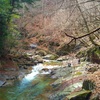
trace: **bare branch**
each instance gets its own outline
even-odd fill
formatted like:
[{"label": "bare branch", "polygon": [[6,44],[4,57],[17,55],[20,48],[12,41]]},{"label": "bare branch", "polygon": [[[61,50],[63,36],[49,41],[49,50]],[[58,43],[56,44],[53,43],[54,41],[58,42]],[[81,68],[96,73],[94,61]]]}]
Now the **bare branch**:
[{"label": "bare branch", "polygon": [[69,35],[65,32],[64,33],[66,36],[72,38],[70,42],[69,41],[68,45],[75,40],[76,41],[78,39],[80,39],[90,35],[95,33],[96,32],[100,30],[100,27],[87,34],[77,37],[76,37]]},{"label": "bare branch", "polygon": [[70,35],[64,32],[66,36],[67,36],[71,38],[76,39],[76,37]]},{"label": "bare branch", "polygon": [[100,30],[100,27],[91,32],[82,36],[75,38],[78,39],[79,39],[90,35],[95,33],[96,32]]}]

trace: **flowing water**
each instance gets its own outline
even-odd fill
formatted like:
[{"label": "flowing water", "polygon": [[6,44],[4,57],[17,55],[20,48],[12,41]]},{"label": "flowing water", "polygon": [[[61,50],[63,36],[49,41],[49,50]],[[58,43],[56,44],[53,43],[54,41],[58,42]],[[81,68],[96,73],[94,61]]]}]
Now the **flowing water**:
[{"label": "flowing water", "polygon": [[50,85],[51,82],[53,82],[53,78],[52,80],[49,75],[50,71],[50,70],[47,72],[43,72],[40,74],[41,69],[42,71],[43,65],[44,64],[39,64],[35,66],[33,66],[33,69],[31,73],[26,75],[21,81],[17,81],[13,84],[15,85],[9,86],[8,86],[0,88],[0,100],[48,100],[47,98],[47,94],[48,96],[50,92],[50,88],[53,88]]}]

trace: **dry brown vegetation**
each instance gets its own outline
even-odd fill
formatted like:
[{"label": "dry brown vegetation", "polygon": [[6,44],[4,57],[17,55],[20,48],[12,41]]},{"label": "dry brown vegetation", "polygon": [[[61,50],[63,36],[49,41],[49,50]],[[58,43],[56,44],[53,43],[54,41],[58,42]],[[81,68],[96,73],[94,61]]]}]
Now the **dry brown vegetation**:
[{"label": "dry brown vegetation", "polygon": [[[87,0],[84,1],[80,0],[56,0],[48,0],[50,1],[45,0],[41,0],[41,1],[36,3],[36,5],[40,5],[39,6],[32,8],[32,6],[26,5],[27,4],[23,5],[30,9],[29,10],[25,10],[25,7],[19,11],[24,14],[16,21],[19,27],[18,29],[20,30],[24,40],[28,41],[30,43],[35,43],[42,47],[43,48],[47,48],[51,51],[53,52],[57,52],[61,47],[70,42],[72,42],[72,39],[74,40],[73,38],[69,37],[68,35],[75,37],[78,37],[85,36],[81,38],[77,40],[79,41],[78,42],[75,39],[74,43],[75,43],[75,41],[78,43],[80,43],[86,46],[99,45],[100,45],[100,41],[99,40],[100,36],[99,33],[100,28],[99,24],[100,20],[100,6],[99,8],[100,3],[96,1],[92,1],[88,2]],[[99,30],[96,31],[92,34],[85,37],[86,34],[88,34],[99,27]],[[64,34],[65,32],[66,34]],[[67,36],[65,35],[67,34]]]}]

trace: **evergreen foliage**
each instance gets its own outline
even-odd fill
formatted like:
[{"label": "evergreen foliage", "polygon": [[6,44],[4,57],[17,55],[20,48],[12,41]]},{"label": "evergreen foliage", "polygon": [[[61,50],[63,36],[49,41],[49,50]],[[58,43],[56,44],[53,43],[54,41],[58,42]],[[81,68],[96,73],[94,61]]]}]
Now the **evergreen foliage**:
[{"label": "evergreen foliage", "polygon": [[9,33],[10,33],[9,26],[11,15],[11,11],[10,13],[11,8],[10,3],[8,0],[0,0],[0,55],[3,55],[5,51],[5,47],[4,49],[6,39]]},{"label": "evergreen foliage", "polygon": [[37,0],[0,0],[0,56],[4,55],[8,53],[12,47],[15,47],[13,46],[17,44],[15,42],[16,38],[17,35],[15,34],[18,33],[15,29],[15,25],[13,21],[14,19],[19,17],[19,16],[15,14],[14,9],[15,5],[17,5],[21,3],[22,2],[31,3]]}]

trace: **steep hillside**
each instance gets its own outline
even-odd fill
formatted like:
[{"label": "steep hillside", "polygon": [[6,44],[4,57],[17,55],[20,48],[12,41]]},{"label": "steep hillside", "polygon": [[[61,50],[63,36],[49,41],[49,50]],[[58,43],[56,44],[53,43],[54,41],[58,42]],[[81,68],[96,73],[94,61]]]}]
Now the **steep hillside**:
[{"label": "steep hillside", "polygon": [[[81,36],[90,32],[92,32],[89,30],[94,30],[95,28],[99,26],[99,19],[98,22],[95,21],[97,21],[96,19],[92,18],[92,12],[94,17],[94,13],[93,13],[96,8],[95,8],[96,6],[99,10],[98,4],[100,3],[93,1],[95,2],[90,2],[86,1],[82,2],[83,1],[79,0],[78,1],[80,5],[78,7],[76,1],[72,1],[64,0],[65,1],[57,0],[59,1],[53,0],[41,0],[37,2],[35,3],[37,4],[29,5],[24,3],[23,5],[24,7],[23,9],[19,9],[20,14],[22,12],[23,12],[22,16],[15,22],[17,23],[19,27],[17,28],[20,30],[24,41],[28,42],[30,44],[36,44],[41,48],[43,48],[59,54],[60,51],[64,51],[64,53],[62,52],[62,54],[60,55],[67,54],[65,51],[67,51],[69,47],[69,46],[66,45],[73,39],[65,35],[65,31],[68,34],[76,37]],[[82,46],[80,44],[91,47],[92,45],[90,44],[95,42],[96,41],[99,45],[99,36],[93,37],[96,35],[92,35],[91,38],[93,41],[90,42],[90,38],[86,37],[78,41],[78,47],[79,45]],[[97,12],[95,18],[99,18],[99,14]],[[75,46],[75,41],[70,45]],[[95,6],[93,6],[93,3],[95,3]],[[81,7],[80,9],[78,8]],[[86,14],[89,13],[88,15]],[[89,25],[88,27],[86,26]],[[75,49],[73,48],[72,48],[71,49]],[[87,8],[87,12],[86,10]],[[87,20],[87,24],[86,22]],[[94,23],[96,22],[96,24]],[[68,50],[70,51],[70,49]],[[84,17],[85,16],[87,17]]]}]

